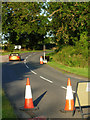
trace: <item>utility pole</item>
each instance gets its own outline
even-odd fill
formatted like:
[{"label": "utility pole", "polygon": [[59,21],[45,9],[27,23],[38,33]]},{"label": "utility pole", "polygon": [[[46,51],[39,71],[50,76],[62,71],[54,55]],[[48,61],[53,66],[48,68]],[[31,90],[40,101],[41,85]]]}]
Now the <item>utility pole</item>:
[{"label": "utility pole", "polygon": [[[47,63],[47,59],[45,59],[45,48],[46,50],[45,46],[45,42],[44,41],[43,45],[44,57],[44,58],[43,62],[46,63]],[[45,39],[45,36],[44,37]]]},{"label": "utility pole", "polygon": [[44,61],[45,59],[45,45],[43,45],[44,57]]}]

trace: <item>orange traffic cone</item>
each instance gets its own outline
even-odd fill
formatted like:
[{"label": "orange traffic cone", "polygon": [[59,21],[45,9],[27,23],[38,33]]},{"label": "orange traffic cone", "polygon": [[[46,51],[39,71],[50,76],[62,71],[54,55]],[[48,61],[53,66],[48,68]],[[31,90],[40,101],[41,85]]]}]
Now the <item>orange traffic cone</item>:
[{"label": "orange traffic cone", "polygon": [[31,88],[29,78],[27,78],[26,86],[25,95],[25,101],[24,108],[27,109],[34,108],[32,97]]},{"label": "orange traffic cone", "polygon": [[40,64],[43,64],[43,59],[41,55],[40,60]]},{"label": "orange traffic cone", "polygon": [[67,83],[67,87],[66,100],[65,109],[63,110],[68,111],[73,111],[73,109],[74,103],[72,90],[70,78],[69,77]]}]

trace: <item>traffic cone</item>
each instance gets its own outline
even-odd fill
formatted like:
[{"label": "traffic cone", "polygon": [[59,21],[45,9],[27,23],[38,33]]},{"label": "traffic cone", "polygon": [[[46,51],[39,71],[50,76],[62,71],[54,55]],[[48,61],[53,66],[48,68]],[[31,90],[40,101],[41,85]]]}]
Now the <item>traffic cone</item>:
[{"label": "traffic cone", "polygon": [[40,60],[40,64],[43,64],[43,59],[41,55]]},{"label": "traffic cone", "polygon": [[24,107],[25,109],[29,109],[34,108],[32,97],[31,88],[29,78],[27,78],[26,86],[25,95],[25,102]]},{"label": "traffic cone", "polygon": [[70,78],[68,78],[67,85],[67,89],[66,98],[65,109],[63,110],[68,111],[73,111],[74,103],[74,101],[73,96],[71,83]]}]

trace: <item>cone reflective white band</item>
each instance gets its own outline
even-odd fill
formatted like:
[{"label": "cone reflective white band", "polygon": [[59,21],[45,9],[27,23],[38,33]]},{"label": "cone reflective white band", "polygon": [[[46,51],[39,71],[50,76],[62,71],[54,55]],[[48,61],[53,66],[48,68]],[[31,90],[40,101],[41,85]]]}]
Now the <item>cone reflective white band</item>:
[{"label": "cone reflective white band", "polygon": [[65,107],[65,109],[63,110],[68,111],[73,111],[73,109],[74,103],[72,90],[70,78],[68,78],[67,85],[66,100]]},{"label": "cone reflective white band", "polygon": [[67,88],[66,99],[68,99],[72,100],[73,98],[72,87],[71,86],[67,86]]},{"label": "cone reflective white band", "polygon": [[25,98],[30,99],[28,98],[32,98],[31,87],[30,85],[26,85],[25,96]]},{"label": "cone reflective white band", "polygon": [[42,57],[40,57],[40,61],[43,61]]}]

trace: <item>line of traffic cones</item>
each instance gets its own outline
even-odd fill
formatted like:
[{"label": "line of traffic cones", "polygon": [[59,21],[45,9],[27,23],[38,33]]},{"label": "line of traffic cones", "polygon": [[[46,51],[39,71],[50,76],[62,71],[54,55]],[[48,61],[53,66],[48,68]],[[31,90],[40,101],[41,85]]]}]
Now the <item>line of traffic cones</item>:
[{"label": "line of traffic cones", "polygon": [[[21,110],[26,110],[35,109],[35,110],[39,108],[35,107],[34,106],[32,96],[31,88],[29,78],[27,78],[26,86],[25,95],[25,99],[24,108],[21,108]],[[68,78],[67,85],[66,99],[65,107],[64,111],[61,112],[68,111],[73,111],[74,106],[74,102],[72,88],[70,78]]]}]

